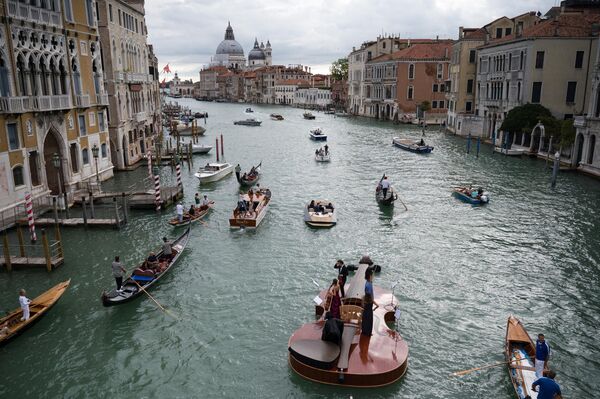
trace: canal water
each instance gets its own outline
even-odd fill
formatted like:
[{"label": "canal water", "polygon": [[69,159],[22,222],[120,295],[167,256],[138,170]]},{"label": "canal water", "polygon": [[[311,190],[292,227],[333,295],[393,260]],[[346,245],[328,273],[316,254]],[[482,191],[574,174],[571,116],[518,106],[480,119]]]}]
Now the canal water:
[{"label": "canal water", "polygon": [[[318,112],[316,121],[305,121],[299,109],[256,105],[253,116],[264,120],[261,127],[234,126],[232,121],[245,118],[245,104],[222,104],[180,100],[194,110],[209,112],[203,143],[214,144],[215,136],[224,134],[226,160],[247,169],[262,161],[262,186],[271,188],[273,195],[269,213],[257,231],[230,232],[227,219],[237,200],[238,186],[233,176],[201,188],[190,170],[184,166],[185,204],[190,204],[196,191],[207,195],[217,203],[205,226],[196,223],[187,249],[176,266],[150,293],[176,317],[162,313],[148,297],[114,308],[103,308],[100,293],[114,284],[110,271],[111,259],[119,254],[129,270],[158,245],[162,236],[178,234],[165,222],[175,211],[131,211],[129,224],[118,231],[107,229],[64,229],[66,263],[55,271],[31,270],[0,273],[0,312],[16,308],[18,288],[26,288],[31,298],[58,282],[71,278],[71,286],[57,305],[38,324],[0,350],[0,398],[165,397],[245,397],[432,398],[515,398],[506,369],[500,366],[459,378],[449,376],[452,372],[501,361],[506,320],[511,313],[521,318],[531,335],[544,332],[552,349],[551,364],[567,398],[597,397],[600,390],[599,346],[597,336],[600,314],[600,216],[598,212],[600,183],[573,173],[560,174],[556,189],[550,189],[550,172],[543,161],[491,155],[491,148],[483,144],[480,156],[466,155],[465,140],[431,129],[425,139],[436,148],[431,155],[416,155],[391,146],[393,135],[421,137],[415,127],[358,119],[338,118]],[[287,340],[296,328],[314,318],[313,298],[318,290],[313,279],[323,288],[335,275],[332,265],[339,257],[353,264],[365,253],[384,268],[374,283],[389,288],[394,281],[402,312],[398,328],[410,347],[408,372],[401,381],[387,388],[366,390],[324,386],[306,381],[292,373],[287,364]],[[327,198],[337,206],[339,224],[330,230],[312,230],[303,224],[303,205],[313,198]],[[486,207],[474,207],[452,198],[451,187],[461,184],[481,185],[490,192],[491,202]],[[375,184],[386,172],[408,210],[398,202],[393,210],[380,209],[374,199]],[[308,131],[318,125],[329,135],[332,163],[316,164],[313,151],[320,145],[308,139]],[[119,175],[104,184],[106,189],[123,188],[146,177],[145,166]],[[214,149],[209,156],[195,156],[194,169],[214,158]],[[168,166],[160,171],[165,180],[174,180]],[[270,121],[271,112],[282,113],[285,121]]]}]

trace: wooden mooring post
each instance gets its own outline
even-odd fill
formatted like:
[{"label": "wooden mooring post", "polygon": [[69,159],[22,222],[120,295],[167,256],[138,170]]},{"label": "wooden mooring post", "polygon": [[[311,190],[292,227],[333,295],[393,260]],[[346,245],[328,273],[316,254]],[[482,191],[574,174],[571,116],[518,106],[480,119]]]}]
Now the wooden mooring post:
[{"label": "wooden mooring post", "polygon": [[124,217],[123,222],[126,223],[128,222],[128,211],[127,198],[125,193],[123,191],[122,194],[122,201],[123,215]]},{"label": "wooden mooring post", "polygon": [[41,229],[42,237],[42,242],[46,264],[46,268],[48,272],[52,271],[52,263],[49,245],[47,235],[45,229]]},{"label": "wooden mooring post", "polygon": [[8,235],[7,231],[5,229],[3,236],[3,240],[4,258],[6,267],[8,272],[12,271],[12,266],[10,252],[9,246]]},{"label": "wooden mooring post", "polygon": [[94,207],[93,192],[91,191],[89,191],[89,198],[91,217],[93,219],[95,219],[95,212]]},{"label": "wooden mooring post", "polygon": [[82,197],[82,215],[85,229],[86,227],[87,229],[87,215],[86,202],[86,198],[84,197]]},{"label": "wooden mooring post", "polygon": [[118,206],[117,199],[116,197],[113,197],[113,201],[115,214],[115,225],[118,230],[120,227],[120,222]]},{"label": "wooden mooring post", "polygon": [[22,230],[20,225],[17,225],[17,233],[19,244],[19,253],[21,257],[25,257],[24,239],[23,236]]}]

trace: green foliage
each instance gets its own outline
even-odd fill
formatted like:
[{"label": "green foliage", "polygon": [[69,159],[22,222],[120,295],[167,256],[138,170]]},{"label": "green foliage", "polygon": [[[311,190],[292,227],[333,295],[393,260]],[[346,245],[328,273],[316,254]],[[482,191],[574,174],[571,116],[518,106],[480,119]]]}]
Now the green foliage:
[{"label": "green foliage", "polygon": [[[529,131],[543,118],[550,118],[554,119],[550,111],[541,105],[537,104],[527,104],[522,106],[516,107],[509,111],[500,128],[502,131],[517,133],[515,132]],[[547,133],[548,131],[548,126],[544,123]]]},{"label": "green foliage", "polygon": [[423,101],[419,106],[422,111],[425,112],[429,111],[431,109],[431,105],[429,101]]},{"label": "green foliage", "polygon": [[348,76],[348,58],[340,58],[332,63],[330,70],[333,80],[347,80]]},{"label": "green foliage", "polygon": [[570,119],[568,120],[560,121],[561,126],[560,127],[560,138],[561,136],[560,142],[561,146],[566,147],[570,146],[574,143],[576,135],[576,130],[573,124],[575,120]]}]

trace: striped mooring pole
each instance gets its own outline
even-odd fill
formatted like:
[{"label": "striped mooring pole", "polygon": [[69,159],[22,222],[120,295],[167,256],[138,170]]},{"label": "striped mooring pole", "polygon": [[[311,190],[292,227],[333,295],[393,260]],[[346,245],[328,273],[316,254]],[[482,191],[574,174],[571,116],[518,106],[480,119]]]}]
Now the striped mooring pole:
[{"label": "striped mooring pole", "polygon": [[26,207],[26,211],[28,220],[28,224],[30,232],[31,242],[35,242],[37,241],[37,237],[35,231],[35,227],[33,213],[33,206],[31,193],[26,193],[25,197]]},{"label": "striped mooring pole", "polygon": [[155,195],[155,199],[156,211],[160,211],[161,209],[161,203],[160,184],[160,178],[158,174],[154,175]]},{"label": "striped mooring pole", "polygon": [[152,162],[151,151],[147,151],[147,162],[149,177],[153,178],[151,177],[153,176],[152,169]]},{"label": "striped mooring pole", "polygon": [[176,165],[176,174],[177,184],[178,188],[182,187],[181,174],[181,168],[179,159],[178,158]]}]

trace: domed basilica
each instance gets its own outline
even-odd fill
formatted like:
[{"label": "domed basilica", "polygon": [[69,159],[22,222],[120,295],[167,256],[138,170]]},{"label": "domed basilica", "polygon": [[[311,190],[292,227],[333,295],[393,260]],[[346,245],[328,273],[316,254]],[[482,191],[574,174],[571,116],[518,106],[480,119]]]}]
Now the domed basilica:
[{"label": "domed basilica", "polygon": [[224,40],[217,46],[216,53],[211,62],[211,66],[224,66],[231,69],[255,69],[262,66],[268,65],[272,65],[272,49],[269,40],[265,46],[262,42],[259,44],[256,38],[253,49],[248,53],[248,63],[246,66],[246,60],[242,46],[236,40],[230,23],[228,23],[228,27],[226,28]]}]

